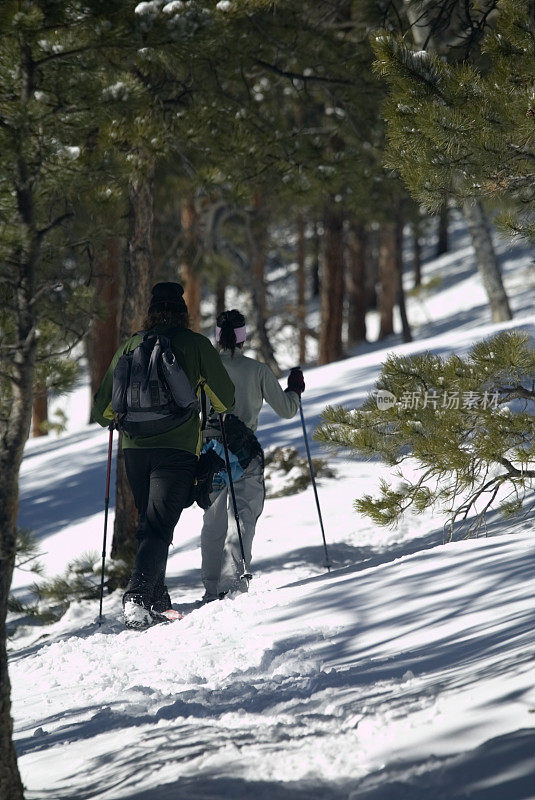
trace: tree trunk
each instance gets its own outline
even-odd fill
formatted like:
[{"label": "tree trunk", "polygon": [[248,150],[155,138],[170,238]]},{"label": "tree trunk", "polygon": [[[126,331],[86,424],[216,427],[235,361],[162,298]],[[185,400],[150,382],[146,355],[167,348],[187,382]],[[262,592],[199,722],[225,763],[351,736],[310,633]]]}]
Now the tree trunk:
[{"label": "tree trunk", "polygon": [[406,311],[405,295],[403,281],[403,238],[404,222],[403,217],[402,204],[400,203],[398,210],[396,221],[396,265],[397,299],[402,325],[402,336],[403,342],[412,342],[412,334]]},{"label": "tree trunk", "polygon": [[111,551],[111,558],[124,560],[128,565],[132,565],[137,551],[137,543],[136,534],[139,522],[138,514],[126,474],[122,444],[122,434],[119,434],[119,438],[117,454],[116,501],[114,528]]},{"label": "tree trunk", "polygon": [[226,310],[226,282],[224,278],[219,278],[217,281],[215,295],[215,310],[216,318],[224,311]]},{"label": "tree trunk", "polygon": [[438,218],[438,236],[436,252],[437,257],[449,251],[449,207],[447,202],[441,207]]},{"label": "tree trunk", "polygon": [[380,322],[379,341],[394,333],[393,314],[398,286],[397,275],[398,271],[396,261],[397,242],[396,223],[384,223],[380,236],[378,269],[379,277],[378,309],[380,313]]},{"label": "tree trunk", "polygon": [[252,302],[260,354],[265,363],[269,365],[277,375],[281,374],[269,337],[267,326],[268,309],[265,276],[266,253],[268,237],[268,229],[266,208],[257,194],[253,199],[255,211],[251,227],[252,238],[251,243]]},{"label": "tree trunk", "polygon": [[[12,739],[13,725],[11,715],[10,685],[6,641],[6,626],[7,606],[15,560],[18,510],[19,504],[19,475],[24,447],[29,435],[32,413],[36,347],[35,292],[35,275],[40,253],[40,242],[34,214],[33,182],[21,149],[18,159],[16,189],[19,212],[19,221],[23,236],[17,275],[13,283],[13,314],[16,326],[13,356],[9,371],[10,377],[9,418],[0,423],[0,797],[12,800],[23,800],[23,789]],[[23,81],[29,86],[32,81],[23,57]]]},{"label": "tree trunk", "polygon": [[95,294],[101,305],[101,314],[92,321],[90,329],[86,338],[86,349],[88,360],[91,390],[91,397],[95,394],[101,383],[111,361],[119,345],[120,297],[120,270],[121,246],[120,239],[116,237],[109,237],[105,244],[105,252],[98,254],[96,258],[95,281]]},{"label": "tree trunk", "polygon": [[[14,566],[16,542],[16,523],[18,508],[18,467],[16,462],[20,460],[20,455],[16,449],[3,452],[0,462],[0,529],[1,533],[0,546],[0,613],[1,621],[0,644],[0,797],[12,800],[23,800],[23,789],[18,769],[16,752],[12,741],[13,723],[11,716],[11,687],[8,670],[8,661],[6,643],[6,628],[7,604]],[[23,417],[27,415],[29,428],[31,412],[31,401],[27,413],[21,410]]]},{"label": "tree trunk", "polygon": [[343,210],[334,204],[329,204],[326,209],[325,216],[325,250],[321,280],[321,325],[319,341],[318,364],[326,364],[343,358],[342,333],[344,293],[344,252],[343,229]]},{"label": "tree trunk", "polygon": [[33,295],[33,269],[24,270],[18,285],[17,311],[18,331],[12,387],[12,400],[8,424],[2,431],[2,446],[0,452],[0,797],[12,800],[23,800],[23,788],[18,769],[16,754],[12,739],[13,725],[11,714],[10,686],[6,640],[6,626],[7,606],[15,560],[18,509],[19,505],[19,472],[25,443],[29,435],[32,410],[32,395],[35,359],[35,338],[30,299]]},{"label": "tree trunk", "polygon": [[46,386],[36,386],[34,391],[32,417],[32,437],[36,438],[41,436],[48,435],[47,423],[48,421],[48,399]]},{"label": "tree trunk", "polygon": [[368,309],[378,309],[378,304],[379,269],[378,268],[380,243],[380,229],[371,229],[368,235],[367,262],[366,285],[366,301]]},{"label": "tree trunk", "polygon": [[306,254],[305,225],[304,214],[299,212],[297,218],[297,270],[296,274],[298,339],[298,362],[302,365],[306,363]]},{"label": "tree trunk", "polygon": [[498,322],[510,320],[512,316],[507,296],[503,284],[499,264],[495,252],[487,217],[479,200],[475,202],[467,200],[463,204],[463,214],[469,228],[476,257],[477,267],[489,301],[493,322]]},{"label": "tree trunk", "polygon": [[154,271],[152,244],[153,226],[153,187],[154,163],[146,163],[146,173],[132,177],[129,186],[129,228],[125,264],[125,274],[121,320],[119,328],[120,342],[141,328],[149,303]]},{"label": "tree trunk", "polygon": [[347,283],[348,305],[348,347],[352,347],[358,343],[366,341],[366,322],[367,300],[366,284],[367,276],[367,256],[368,236],[365,226],[358,223],[352,223],[349,230],[348,245],[348,262]]},{"label": "tree trunk", "polygon": [[182,229],[184,236],[184,245],[182,253],[181,275],[184,286],[184,299],[188,308],[191,329],[199,333],[202,329],[201,308],[201,300],[202,290],[201,279],[198,268],[199,256],[199,218],[194,199],[191,196],[182,208],[181,217]]},{"label": "tree trunk", "polygon": [[420,226],[418,222],[414,222],[412,228],[413,260],[413,284],[414,288],[420,287],[422,282],[422,248],[420,234]]},{"label": "tree trunk", "polygon": [[321,239],[319,231],[319,225],[317,220],[315,219],[313,229],[313,250],[312,273],[312,294],[315,299],[320,296],[320,263],[321,243]]},{"label": "tree trunk", "polygon": [[[129,187],[129,230],[125,264],[124,294],[120,327],[120,340],[124,340],[141,328],[148,306],[153,278],[153,260],[152,241],[153,219],[153,187],[154,163],[146,163],[146,173],[132,177]],[[138,515],[126,476],[121,444],[121,437],[119,437],[119,455],[117,459],[116,502],[114,529],[111,553],[112,558],[123,559],[129,564],[137,548],[135,536],[138,524]]]}]

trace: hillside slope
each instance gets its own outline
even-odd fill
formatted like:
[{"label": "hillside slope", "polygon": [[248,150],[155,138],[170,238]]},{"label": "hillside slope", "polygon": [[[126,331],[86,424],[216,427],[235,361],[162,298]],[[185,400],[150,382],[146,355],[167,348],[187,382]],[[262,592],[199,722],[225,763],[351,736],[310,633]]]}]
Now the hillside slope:
[{"label": "hillside slope", "polygon": [[[19,628],[10,645],[16,743],[28,800],[212,800],[219,798],[361,800],[415,800],[469,798],[480,800],[527,800],[535,797],[533,656],[535,643],[532,580],[535,559],[531,516],[525,515],[506,525],[491,514],[488,538],[443,544],[442,519],[408,516],[396,531],[385,531],[353,514],[353,498],[376,488],[380,477],[391,478],[383,464],[340,458],[333,460],[338,478],[318,482],[333,568],[329,574],[323,567],[323,551],[312,491],[267,501],[255,541],[253,582],[249,594],[195,610],[194,601],[200,596],[199,509],[187,509],[177,528],[169,562],[169,584],[175,605],[186,615],[182,621],[140,633],[123,630],[118,593],[105,598],[103,627],[97,626],[98,603],[76,603],[55,626]],[[79,405],[78,423],[58,439],[29,441],[22,473],[21,523],[35,529],[48,573],[57,575],[74,556],[101,548],[107,432],[83,424],[88,405],[79,392],[68,402]],[[441,289],[426,301],[433,323],[423,320],[415,343],[370,345],[344,361],[308,371],[304,407],[310,434],[327,402],[357,406],[372,387],[386,352],[465,351],[475,340],[512,325],[491,326],[462,230],[455,253],[428,265],[428,275],[449,268]],[[517,250],[505,259],[506,283],[519,314],[512,324],[535,333],[532,313],[535,285],[526,254]],[[263,445],[303,444],[299,419],[280,421],[265,408],[259,431]],[[18,570],[13,586],[23,594],[31,578]],[[408,309],[416,320],[418,303]]]}]

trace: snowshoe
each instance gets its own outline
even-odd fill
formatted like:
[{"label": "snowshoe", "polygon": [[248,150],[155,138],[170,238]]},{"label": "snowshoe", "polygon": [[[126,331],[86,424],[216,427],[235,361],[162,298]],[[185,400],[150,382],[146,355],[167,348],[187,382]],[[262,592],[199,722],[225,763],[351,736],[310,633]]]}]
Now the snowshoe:
[{"label": "snowshoe", "polygon": [[225,590],[225,592],[221,592],[216,595],[210,594],[206,592],[200,600],[196,601],[196,607],[199,608],[214,601],[218,600],[222,600],[226,597],[227,593]]},{"label": "snowshoe", "polygon": [[162,590],[158,597],[154,598],[151,606],[151,610],[157,613],[161,613],[173,608],[170,596],[168,591],[167,586],[164,585]]},{"label": "snowshoe", "polygon": [[131,629],[142,630],[149,627],[154,624],[150,609],[146,607],[141,596],[131,595],[126,595],[123,599],[123,615],[125,626]]},{"label": "snowshoe", "polygon": [[138,596],[133,595],[128,597],[124,600],[123,609],[123,615],[125,626],[130,629],[139,630],[144,630],[154,625],[158,624],[167,623],[182,619],[182,614],[172,608],[167,608],[160,611],[154,609],[154,607],[148,608],[144,605],[142,598]]}]

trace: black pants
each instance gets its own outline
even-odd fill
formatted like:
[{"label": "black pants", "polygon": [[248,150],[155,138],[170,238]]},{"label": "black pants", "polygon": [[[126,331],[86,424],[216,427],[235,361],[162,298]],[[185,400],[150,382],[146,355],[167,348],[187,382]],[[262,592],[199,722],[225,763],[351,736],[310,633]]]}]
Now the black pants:
[{"label": "black pants", "polygon": [[140,590],[145,594],[149,593],[155,597],[163,586],[169,545],[172,541],[174,529],[184,508],[190,504],[197,460],[196,456],[186,451],[166,448],[156,448],[136,449],[126,448],[124,452],[126,472],[139,515],[138,550],[128,591]]}]

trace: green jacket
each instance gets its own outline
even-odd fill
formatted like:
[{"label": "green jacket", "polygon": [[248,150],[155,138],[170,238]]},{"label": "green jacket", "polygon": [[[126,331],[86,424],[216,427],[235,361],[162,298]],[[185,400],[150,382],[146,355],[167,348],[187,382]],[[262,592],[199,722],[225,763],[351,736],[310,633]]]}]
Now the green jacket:
[{"label": "green jacket", "polygon": [[[232,408],[234,401],[234,385],[222,364],[220,356],[207,338],[188,329],[175,331],[171,339],[171,346],[179,364],[186,374],[199,398],[202,388],[206,392],[214,409],[220,413]],[[123,434],[123,448],[169,448],[185,450],[198,455],[201,445],[200,418],[196,415],[169,432],[150,437],[133,437]],[[120,356],[135,349],[142,337],[136,333],[122,344],[115,354],[94,399],[92,410],[92,418],[104,427],[108,427],[114,416],[111,407],[113,372]],[[159,333],[164,333],[169,329],[164,326],[157,326],[154,330]]]}]

